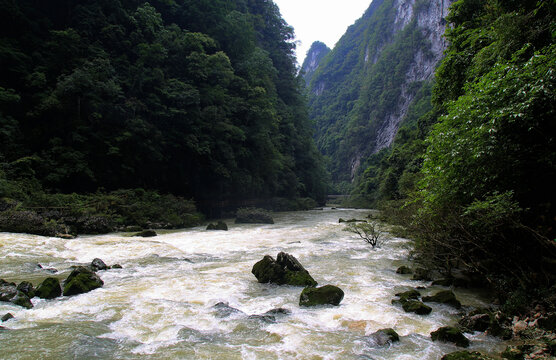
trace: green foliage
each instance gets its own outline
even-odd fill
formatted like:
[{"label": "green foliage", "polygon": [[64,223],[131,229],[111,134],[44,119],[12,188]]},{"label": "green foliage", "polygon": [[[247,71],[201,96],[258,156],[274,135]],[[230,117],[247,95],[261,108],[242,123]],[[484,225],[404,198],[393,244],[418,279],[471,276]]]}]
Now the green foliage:
[{"label": "green foliage", "polygon": [[312,132],[293,58],[293,29],[283,21],[275,4],[267,1],[218,0],[212,1],[143,1],[108,2],[99,0],[58,5],[22,0],[2,7],[2,14],[13,21],[0,41],[0,55],[4,70],[0,76],[0,161],[6,169],[21,158],[37,158],[31,169],[42,186],[50,192],[94,192],[101,187],[110,190],[139,187],[196,198],[205,210],[222,200],[235,201],[242,198],[309,197],[321,201],[326,193],[324,172],[319,155],[311,139]]},{"label": "green foliage", "polygon": [[[373,158],[366,161],[372,154],[383,147],[377,140],[377,135],[387,118],[395,112],[402,96],[406,96],[412,105],[411,114],[406,118],[415,123],[418,117],[430,110],[430,84],[426,82],[413,82],[403,91],[407,73],[414,61],[415,54],[420,53],[426,58],[431,56],[430,45],[415,20],[399,31],[395,31],[394,22],[397,10],[392,0],[373,2],[363,17],[350,27],[347,32],[332,51],[322,60],[310,83],[310,115],[316,126],[316,134],[317,146],[329,161],[327,165],[335,184],[348,184],[366,168],[375,166]],[[377,175],[367,173],[366,190],[360,189],[354,191],[358,194],[370,194],[372,188],[379,188],[381,180],[370,180]],[[413,9],[417,13],[426,10],[428,3],[422,1]],[[353,188],[341,186],[340,189],[347,193]],[[391,178],[400,176],[402,174],[393,174]],[[370,202],[376,200],[370,195]]]}]

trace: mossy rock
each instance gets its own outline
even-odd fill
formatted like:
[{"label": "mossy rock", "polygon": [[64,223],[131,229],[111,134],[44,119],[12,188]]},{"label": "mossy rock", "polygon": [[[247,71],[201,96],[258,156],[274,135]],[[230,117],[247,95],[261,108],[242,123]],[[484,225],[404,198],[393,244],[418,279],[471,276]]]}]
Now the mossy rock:
[{"label": "mossy rock", "polygon": [[30,299],[27,295],[20,291],[18,291],[18,294],[13,298],[11,302],[16,305],[29,309],[33,308],[33,305]]},{"label": "mossy rock", "polygon": [[405,303],[409,300],[418,300],[421,296],[420,292],[414,289],[403,292],[394,294],[396,295],[394,296],[398,296],[401,303]]},{"label": "mossy rock", "polygon": [[431,337],[433,341],[438,341],[454,343],[456,345],[460,347],[468,347],[470,343],[469,341],[458,328],[454,327],[446,326],[447,327],[442,327],[431,333]]},{"label": "mossy rock", "polygon": [[338,306],[342,300],[344,296],[344,292],[339,288],[335,286],[331,285],[326,285],[318,288],[308,287],[303,290],[300,297],[299,305],[308,307],[312,306],[327,305],[331,305]]},{"label": "mossy rock", "polygon": [[400,266],[396,271],[397,274],[413,274],[413,270],[410,268],[406,266]]},{"label": "mossy rock", "polygon": [[420,315],[427,315],[431,313],[432,312],[432,308],[426,305],[419,301],[413,300],[409,300],[403,303],[402,302],[402,307],[405,312],[409,312],[414,313]]},{"label": "mossy rock", "polygon": [[6,313],[0,320],[3,322],[5,322],[13,318],[14,318],[13,314],[9,313]]},{"label": "mossy rock", "polygon": [[33,286],[30,282],[26,281],[22,281],[17,287],[18,290],[22,292],[30,298],[33,298],[35,295],[35,290]]},{"label": "mossy rock", "polygon": [[140,232],[134,234],[133,236],[136,237],[153,237],[157,236],[157,232],[151,229],[147,229],[149,230],[144,230]]},{"label": "mossy rock", "polygon": [[37,288],[35,292],[36,296],[43,299],[53,299],[62,295],[62,292],[59,279],[50,277],[44,280]]},{"label": "mossy rock", "polygon": [[29,308],[27,309],[34,307],[27,295],[21,291],[17,289],[16,283],[9,283],[1,279],[0,280],[0,301],[5,302],[9,302],[22,307]]},{"label": "mossy rock", "polygon": [[316,286],[317,282],[313,279],[309,273],[299,262],[296,258],[289,254],[288,254],[282,252],[277,255],[277,260],[268,255],[264,256],[263,259],[253,265],[252,272],[260,283],[272,283],[280,285],[305,286]]},{"label": "mossy rock", "polygon": [[512,346],[510,345],[502,352],[501,356],[503,359],[514,360],[523,360],[525,355],[523,351],[517,347],[516,346]]},{"label": "mossy rock", "polygon": [[82,266],[79,266],[72,271],[66,280],[63,291],[63,296],[69,296],[76,295],[88,292],[103,286],[104,282],[94,272],[89,269]]},{"label": "mossy rock", "polygon": [[492,360],[494,359],[490,357],[480,353],[480,352],[458,351],[459,352],[455,352],[448,354],[444,355],[441,359],[442,360]]},{"label": "mossy rock", "polygon": [[369,335],[368,338],[373,345],[379,346],[383,346],[395,342],[399,342],[399,336],[396,331],[391,328],[384,328],[386,329],[381,329]]},{"label": "mossy rock", "polygon": [[257,208],[242,208],[237,210],[235,224],[255,224],[257,223],[261,224],[274,224],[274,220],[269,212],[263,209]]},{"label": "mossy rock", "polygon": [[424,296],[422,299],[423,302],[433,302],[445,304],[452,306],[458,309],[462,308],[461,307],[461,304],[457,299],[455,295],[452,291],[448,290],[444,290],[446,291],[441,291],[431,296]]},{"label": "mossy rock", "polygon": [[206,230],[213,230],[228,231],[228,227],[226,223],[222,221],[217,221],[219,222],[215,224],[213,223],[209,223],[206,228]]}]

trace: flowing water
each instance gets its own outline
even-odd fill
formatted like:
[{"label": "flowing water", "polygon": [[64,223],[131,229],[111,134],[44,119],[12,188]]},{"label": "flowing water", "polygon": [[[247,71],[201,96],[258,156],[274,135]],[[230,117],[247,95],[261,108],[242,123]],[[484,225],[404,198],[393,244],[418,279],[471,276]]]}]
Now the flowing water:
[{"label": "flowing water", "polygon": [[[8,330],[0,331],[0,358],[5,359],[374,359],[439,359],[443,354],[458,350],[455,346],[431,341],[429,333],[439,327],[456,323],[458,310],[439,304],[433,304],[433,313],[427,316],[405,313],[400,307],[390,304],[396,292],[429,284],[409,280],[409,276],[395,274],[396,267],[407,264],[409,241],[401,238],[391,238],[380,248],[374,249],[353,234],[344,231],[337,218],[364,218],[370,211],[325,209],[305,212],[276,213],[274,225],[233,225],[229,220],[230,231],[205,231],[202,227],[160,234],[154,238],[139,238],[116,234],[97,236],[81,236],[72,240],[0,232],[0,278],[16,282],[27,280],[36,285],[50,274],[36,265],[59,269],[58,278],[65,279],[72,265],[89,263],[95,257],[103,259],[108,265],[119,263],[124,268],[97,272],[105,283],[104,287],[85,294],[48,300],[32,299],[35,308],[28,310],[0,301],[0,315],[10,312],[16,317],[3,323]],[[276,256],[281,250],[294,255],[321,285],[332,284],[344,289],[345,296],[339,307],[300,308],[298,304],[301,288],[258,283],[251,273],[252,266],[266,254]],[[366,336],[379,329],[392,327],[401,335],[401,342],[379,348]],[[478,333],[469,335],[472,349],[489,353],[503,350],[500,341]],[[476,306],[487,305],[471,291],[454,290],[463,305]],[[248,315],[262,314],[276,308],[289,309],[291,314],[276,315],[276,322],[266,322]],[[220,302],[227,302],[237,310],[227,314],[213,307]],[[426,294],[442,289],[433,287],[421,292]]]}]

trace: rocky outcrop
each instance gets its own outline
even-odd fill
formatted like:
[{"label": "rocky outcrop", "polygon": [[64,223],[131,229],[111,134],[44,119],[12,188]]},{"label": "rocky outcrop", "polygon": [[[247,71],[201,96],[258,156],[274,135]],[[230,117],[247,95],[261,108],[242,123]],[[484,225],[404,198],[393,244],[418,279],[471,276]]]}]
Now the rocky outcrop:
[{"label": "rocky outcrop", "polygon": [[433,341],[438,341],[454,343],[456,345],[460,347],[468,347],[470,343],[469,341],[458,328],[446,326],[447,327],[442,327],[431,333],[431,337]]},{"label": "rocky outcrop", "polygon": [[307,53],[301,69],[301,74],[305,81],[307,85],[309,85],[322,60],[331,50],[323,43],[319,41],[314,41]]},{"label": "rocky outcrop", "polygon": [[396,271],[397,274],[413,274],[413,270],[410,268],[406,266],[400,266]]},{"label": "rocky outcrop", "polygon": [[331,285],[327,285],[318,288],[308,287],[303,290],[300,297],[299,305],[308,307],[310,306],[327,305],[331,305],[338,306],[342,300],[344,296],[344,292],[339,288],[335,286]]},{"label": "rocky outcrop", "polygon": [[94,272],[87,268],[82,266],[78,266],[73,270],[65,281],[63,291],[63,296],[69,296],[76,295],[88,292],[103,286],[104,282]]},{"label": "rocky outcrop", "polygon": [[62,295],[62,292],[60,282],[57,278],[49,277],[44,280],[37,288],[35,293],[39,297],[43,299],[53,299]]},{"label": "rocky outcrop", "polygon": [[267,255],[253,266],[252,271],[259,283],[272,283],[280,285],[307,286],[316,286],[317,282],[313,279],[309,273],[294,256],[280,251],[275,261],[271,256]]}]

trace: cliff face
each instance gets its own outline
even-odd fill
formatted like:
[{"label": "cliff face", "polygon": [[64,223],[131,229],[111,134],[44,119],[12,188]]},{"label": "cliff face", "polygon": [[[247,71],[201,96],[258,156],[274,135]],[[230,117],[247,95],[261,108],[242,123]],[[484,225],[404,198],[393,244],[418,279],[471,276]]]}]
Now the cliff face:
[{"label": "cliff face", "polygon": [[315,41],[311,46],[302,65],[301,73],[307,85],[310,85],[310,83],[314,74],[318,68],[322,59],[332,50],[325,44],[319,41]]},{"label": "cliff face", "polygon": [[318,147],[329,160],[329,169],[335,182],[352,181],[364,159],[391,144],[412,103],[422,87],[433,78],[435,68],[447,46],[443,36],[445,25],[444,17],[452,0],[374,0],[361,19],[351,26],[332,51],[322,59],[312,77],[309,85],[311,116],[316,125],[316,138]]}]

